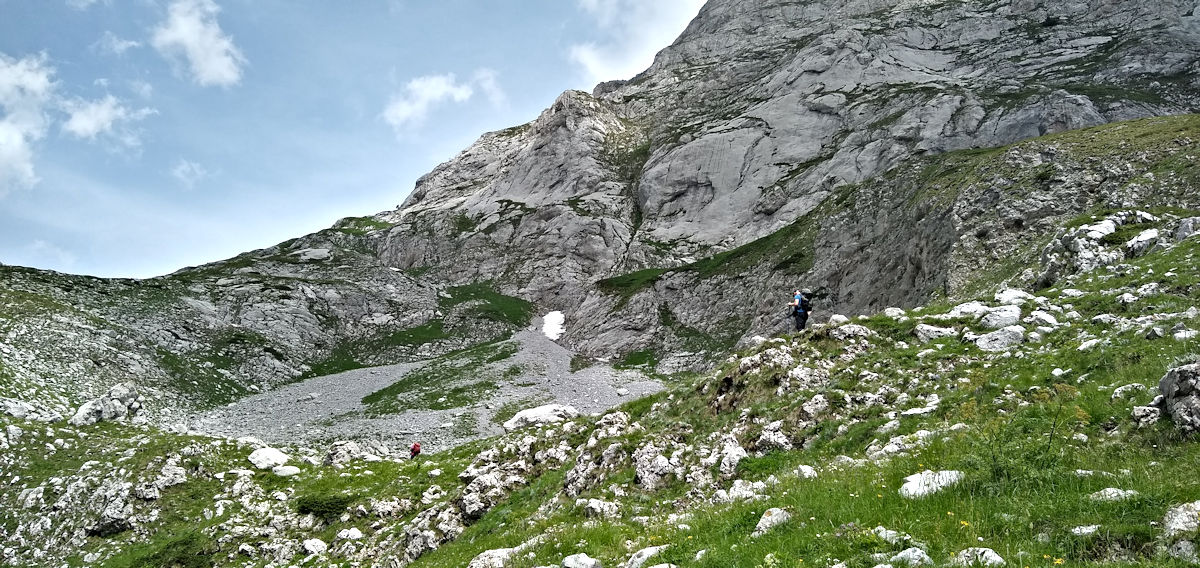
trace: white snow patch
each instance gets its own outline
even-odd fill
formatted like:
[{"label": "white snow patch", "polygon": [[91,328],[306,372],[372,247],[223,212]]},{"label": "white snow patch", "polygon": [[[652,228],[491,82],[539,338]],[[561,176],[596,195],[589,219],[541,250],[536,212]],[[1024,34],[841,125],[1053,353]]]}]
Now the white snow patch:
[{"label": "white snow patch", "polygon": [[560,311],[553,311],[543,316],[543,322],[542,331],[549,339],[557,341],[565,332],[565,315]]}]

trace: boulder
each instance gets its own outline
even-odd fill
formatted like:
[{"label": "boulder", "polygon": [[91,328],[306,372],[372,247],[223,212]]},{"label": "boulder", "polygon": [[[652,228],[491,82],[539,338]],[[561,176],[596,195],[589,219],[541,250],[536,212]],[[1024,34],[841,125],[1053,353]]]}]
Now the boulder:
[{"label": "boulder", "polygon": [[914,499],[931,495],[956,484],[962,480],[964,476],[963,472],[952,470],[946,471],[926,471],[906,477],[905,482],[898,491],[903,498]]},{"label": "boulder", "polygon": [[283,477],[290,477],[299,474],[301,471],[297,466],[282,465],[280,466],[276,466],[271,470],[276,476]]},{"label": "boulder", "polygon": [[340,540],[361,540],[364,536],[361,530],[355,527],[341,530],[337,534],[337,538]]},{"label": "boulder", "polygon": [[932,560],[924,550],[916,547],[911,547],[891,557],[889,561],[896,564],[911,566],[931,566],[934,564]]},{"label": "boulder", "polygon": [[661,454],[661,450],[651,442],[634,452],[633,457],[636,476],[636,482],[649,491],[653,491],[666,484],[665,477],[675,473],[675,469],[667,458]]},{"label": "boulder", "polygon": [[718,490],[715,495],[713,501],[720,503],[730,503],[740,501],[747,501],[766,498],[761,493],[766,490],[766,484],[761,481],[751,482],[739,479],[734,481],[728,490]]},{"label": "boulder", "polygon": [[997,303],[1004,305],[1019,305],[1029,300],[1033,299],[1033,295],[1024,291],[1013,289],[1006,289],[1000,291],[995,294],[994,298]]},{"label": "boulder", "polygon": [[1181,220],[1178,228],[1177,228],[1174,236],[1176,241],[1182,241],[1192,236],[1200,233],[1200,217],[1190,217]]},{"label": "boulder", "polygon": [[590,518],[595,518],[612,519],[620,516],[619,506],[617,503],[605,501],[597,499],[580,499],[576,501],[576,505],[584,507],[584,516]]},{"label": "boulder", "polygon": [[1149,229],[1144,231],[1137,236],[1125,243],[1124,247],[1128,256],[1132,257],[1136,257],[1144,255],[1151,250],[1157,244],[1160,235],[1158,229]]},{"label": "boulder", "polygon": [[846,316],[839,314],[835,314],[829,317],[828,323],[834,326],[838,326],[846,324],[850,322],[850,319]]},{"label": "boulder", "polygon": [[1056,317],[1052,314],[1043,310],[1035,310],[1030,314],[1029,319],[1030,323],[1038,326],[1057,327],[1059,323]]},{"label": "boulder", "polygon": [[549,404],[520,411],[502,425],[506,430],[511,431],[533,425],[560,423],[578,417],[579,413],[573,406],[554,404]]},{"label": "boulder", "polygon": [[351,461],[362,458],[365,453],[356,441],[336,441],[328,450],[323,461],[324,465],[336,466],[340,466]]},{"label": "boulder", "polygon": [[977,318],[992,311],[987,305],[977,301],[971,301],[956,306],[947,313],[946,317],[950,318],[973,317]]},{"label": "boulder", "polygon": [[854,338],[866,338],[874,336],[875,332],[864,326],[857,324],[846,324],[835,328],[829,332],[830,337],[839,341],[845,341]]},{"label": "boulder", "polygon": [[118,420],[137,413],[141,408],[136,387],[130,383],[123,383],[111,387],[107,393],[80,406],[69,421],[70,425],[81,426],[94,424],[98,422]]},{"label": "boulder", "polygon": [[1114,401],[1121,399],[1126,399],[1137,393],[1145,392],[1148,388],[1144,385],[1139,383],[1131,383],[1114,389],[1110,399]]},{"label": "boulder", "polygon": [[976,344],[981,350],[993,352],[1005,351],[1020,344],[1024,340],[1025,334],[1025,329],[1019,325],[1014,325],[983,335],[976,340]]},{"label": "boulder", "polygon": [[27,420],[43,422],[56,422],[63,417],[56,412],[44,409],[24,401],[10,398],[6,398],[0,397],[0,409],[6,414],[20,420]]},{"label": "boulder", "polygon": [[317,555],[324,554],[327,550],[327,544],[319,538],[312,538],[303,541],[302,546],[305,551],[310,554]]},{"label": "boulder", "polygon": [[1135,424],[1140,428],[1148,427],[1158,422],[1161,418],[1162,412],[1160,408],[1151,406],[1135,406],[1132,411],[1131,416]]},{"label": "boulder", "polygon": [[990,567],[1005,566],[1006,561],[993,550],[989,548],[969,548],[957,553],[951,561],[951,565],[967,567],[982,566]]},{"label": "boulder", "polygon": [[1198,554],[1196,544],[1189,540],[1180,540],[1167,547],[1167,555],[1177,560],[1193,565],[1200,564],[1200,554]]},{"label": "boulder", "polygon": [[948,328],[938,327],[926,324],[918,324],[915,329],[914,332],[919,341],[924,343],[945,337],[953,337],[958,335],[958,331],[954,328]]},{"label": "boulder", "polygon": [[982,318],[981,323],[984,327],[991,329],[1000,329],[1018,324],[1021,320],[1022,312],[1019,306],[1013,305],[1004,305],[991,310]]},{"label": "boulder", "polygon": [[590,557],[584,553],[580,553],[564,558],[561,564],[561,568],[602,568],[602,563],[598,560]]},{"label": "boulder", "polygon": [[514,548],[491,549],[483,552],[474,557],[467,566],[467,568],[504,568],[509,560],[515,553]]},{"label": "boulder", "polygon": [[1174,507],[1168,510],[1163,520],[1163,539],[1173,539],[1180,536],[1190,536],[1200,531],[1200,500]]},{"label": "boulder", "polygon": [[623,566],[623,568],[640,568],[651,558],[669,547],[664,545],[662,546],[648,547],[635,552]]},{"label": "boulder", "polygon": [[1165,412],[1184,433],[1192,433],[1200,430],[1200,363],[1193,363],[1170,369],[1162,378],[1159,383],[1160,394],[1163,398],[1161,407]]},{"label": "boulder", "polygon": [[268,447],[256,450],[248,456],[248,460],[257,468],[261,470],[272,469],[286,464],[290,458],[278,449]]},{"label": "boulder", "polygon": [[776,527],[789,521],[791,517],[790,513],[780,508],[771,508],[764,512],[751,535],[753,537],[757,537],[762,535]]},{"label": "boulder", "polygon": [[765,425],[759,438],[755,444],[756,448],[763,451],[767,451],[775,449],[788,450],[792,450],[792,445],[787,435],[782,432],[783,421],[775,421]]}]

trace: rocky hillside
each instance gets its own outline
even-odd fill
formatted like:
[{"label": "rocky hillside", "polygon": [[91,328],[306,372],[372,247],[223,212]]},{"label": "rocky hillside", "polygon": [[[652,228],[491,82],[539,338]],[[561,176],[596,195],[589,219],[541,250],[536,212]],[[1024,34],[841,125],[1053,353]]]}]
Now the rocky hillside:
[{"label": "rocky hillside", "polygon": [[1088,213],[1060,226],[1037,262],[1016,270],[1060,275],[1035,293],[979,282],[976,300],[889,310],[852,319],[840,315],[801,334],[760,340],[707,374],[675,376],[667,391],[589,416],[551,407],[513,417],[510,434],[411,461],[377,445],[344,441],[320,447],[180,435],[122,421],[87,425],[3,417],[0,511],[4,563],[16,566],[469,566],[473,567],[718,566],[1190,566],[1200,562],[1196,554],[1200,486],[1195,479],[1200,379],[1200,217],[1190,211],[1121,209]]},{"label": "rocky hillside", "polygon": [[160,423],[168,423],[185,410],[210,408],[289,382],[371,365],[428,358],[480,342],[506,337],[529,322],[533,309],[528,302],[497,294],[487,283],[460,287],[434,287],[394,267],[383,265],[374,253],[372,234],[387,226],[367,218],[345,220],[334,228],[221,262],[147,280],[111,280],[67,275],[17,267],[0,266],[0,378],[5,400],[35,405],[38,413],[70,415],[74,408],[118,383],[134,380],[150,402]]}]

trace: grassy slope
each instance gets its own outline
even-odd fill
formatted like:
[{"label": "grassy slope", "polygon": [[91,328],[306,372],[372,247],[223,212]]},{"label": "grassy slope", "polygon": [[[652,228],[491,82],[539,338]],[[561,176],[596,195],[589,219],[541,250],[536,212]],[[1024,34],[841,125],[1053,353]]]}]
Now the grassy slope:
[{"label": "grassy slope", "polygon": [[[585,552],[612,565],[642,546],[671,543],[672,547],[655,561],[692,566],[766,566],[769,552],[784,566],[825,565],[841,558],[852,567],[875,565],[868,553],[900,551],[868,532],[880,524],[928,544],[930,554],[939,562],[972,545],[993,547],[1013,565],[1052,566],[1060,558],[1064,565],[1183,566],[1155,556],[1156,526],[1168,507],[1200,498],[1200,482],[1191,473],[1200,461],[1200,446],[1182,438],[1167,422],[1147,430],[1132,430],[1128,416],[1134,401],[1110,401],[1112,388],[1134,382],[1154,386],[1163,372],[1180,358],[1200,352],[1198,341],[1147,340],[1133,330],[1111,336],[1112,344],[1098,351],[1078,352],[1079,332],[1106,333],[1089,319],[1103,312],[1129,316],[1180,310],[1200,303],[1200,241],[1194,239],[1172,251],[1133,262],[1134,270],[1103,273],[1073,283],[1090,294],[1074,302],[1084,322],[1051,334],[1042,344],[1026,344],[1016,357],[986,355],[952,337],[935,342],[937,354],[921,358],[910,332],[915,322],[899,323],[881,316],[862,322],[883,336],[865,356],[833,367],[834,387],[824,391],[837,408],[848,390],[870,390],[878,384],[893,384],[910,393],[938,392],[944,400],[935,415],[902,419],[898,434],[963,422],[970,428],[961,434],[949,434],[921,450],[883,465],[850,469],[807,481],[787,474],[800,462],[820,466],[843,452],[857,458],[875,437],[874,429],[886,422],[879,407],[856,411],[794,435],[809,440],[810,450],[770,453],[741,463],[741,478],[762,479],[773,473],[784,480],[768,491],[768,501],[715,507],[692,502],[681,483],[655,494],[638,491],[629,471],[615,473],[611,480],[626,483],[625,515],[620,521],[589,526],[570,503],[549,518],[530,525],[514,524],[497,531],[493,522],[472,527],[461,540],[423,559],[420,566],[459,565],[485,549],[515,545],[546,531],[553,537],[510,566],[526,567],[549,563],[570,553]],[[647,413],[651,399],[632,403],[629,408],[654,435],[691,430],[688,442],[735,423],[741,410],[767,421],[788,416],[814,392],[776,398],[771,373],[751,378],[743,402],[733,411],[716,414],[694,384],[675,388],[669,408]],[[965,484],[918,502],[902,499],[895,492],[905,476],[926,469],[958,469],[968,474]],[[790,507],[796,521],[756,540],[748,536],[767,506]],[[1130,308],[1116,303],[1114,287],[1135,287],[1151,281],[1164,283],[1168,292],[1152,295]],[[843,347],[810,332],[790,340],[796,350],[834,358]],[[536,496],[540,483],[514,497],[500,515],[510,515],[551,497],[558,487],[546,487]],[[1121,503],[1095,503],[1086,496],[1107,486],[1138,490],[1142,495]],[[669,511],[696,506],[687,530],[662,523],[664,503]],[[1071,527],[1100,523],[1100,532],[1087,538],[1072,535]],[[1116,477],[1077,477],[1076,468],[1112,472]],[[1113,564],[1100,560],[1127,551],[1139,560]],[[638,513],[659,521],[647,528],[631,520]],[[883,376],[863,384],[858,373],[869,369]],[[1087,444],[1070,440],[1075,432],[1089,436]],[[698,550],[709,550],[703,561],[692,560]],[[1069,370],[1059,379],[1049,372],[1056,368]],[[1040,294],[1058,300],[1057,288]],[[612,499],[601,490],[587,496]],[[635,436],[624,445],[636,448]]]}]

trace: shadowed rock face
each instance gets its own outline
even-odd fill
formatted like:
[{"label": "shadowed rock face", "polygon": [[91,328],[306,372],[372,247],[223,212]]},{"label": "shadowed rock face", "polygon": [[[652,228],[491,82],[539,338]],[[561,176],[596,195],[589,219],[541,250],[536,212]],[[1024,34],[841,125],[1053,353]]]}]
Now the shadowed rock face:
[{"label": "shadowed rock face", "polygon": [[[490,134],[419,181],[407,203],[381,217],[397,223],[380,250],[385,261],[404,268],[433,267],[431,274],[455,282],[496,278],[506,290],[574,316],[592,314],[594,280],[649,267],[675,267],[755,240],[808,215],[842,186],[861,183],[915,157],[965,149],[1000,146],[1033,137],[1120,120],[1190,111],[1196,99],[1200,38],[1194,1],[1037,3],[718,1],[709,2],[675,44],[662,51],[651,68],[628,82],[602,83],[593,94],[567,92],[531,124]],[[850,232],[823,235],[820,245],[851,254],[870,245],[884,264],[849,263],[822,277],[822,284],[838,296],[838,308],[848,311],[885,302],[910,303],[953,280],[940,260],[957,242],[950,209],[923,215],[878,209],[878,217]],[[597,353],[612,342],[590,342]]]}]

